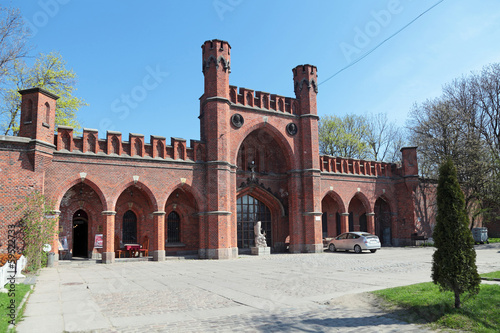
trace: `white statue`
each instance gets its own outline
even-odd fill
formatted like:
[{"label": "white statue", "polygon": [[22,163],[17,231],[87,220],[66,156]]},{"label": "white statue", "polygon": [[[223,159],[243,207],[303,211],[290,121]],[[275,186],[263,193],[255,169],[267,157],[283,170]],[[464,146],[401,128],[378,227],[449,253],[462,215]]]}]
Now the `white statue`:
[{"label": "white statue", "polygon": [[261,221],[259,221],[255,223],[254,227],[255,243],[255,247],[267,247],[266,237],[265,236],[265,230],[262,234],[261,223]]}]

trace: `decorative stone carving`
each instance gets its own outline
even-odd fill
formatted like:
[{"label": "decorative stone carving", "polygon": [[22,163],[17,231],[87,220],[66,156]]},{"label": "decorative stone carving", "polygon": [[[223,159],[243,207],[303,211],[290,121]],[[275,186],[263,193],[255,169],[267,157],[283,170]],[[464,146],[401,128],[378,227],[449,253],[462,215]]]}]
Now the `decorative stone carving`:
[{"label": "decorative stone carving", "polygon": [[265,234],[266,236],[265,232],[266,231],[262,232],[261,225],[261,221],[259,221],[255,223],[254,227],[255,243],[255,247],[267,247],[267,244]]},{"label": "decorative stone carving", "polygon": [[241,128],[243,126],[244,122],[244,118],[239,114],[234,114],[231,118],[231,123],[237,128]]},{"label": "decorative stone carving", "polygon": [[296,135],[298,130],[297,125],[294,123],[289,123],[286,127],[287,133],[292,136]]}]

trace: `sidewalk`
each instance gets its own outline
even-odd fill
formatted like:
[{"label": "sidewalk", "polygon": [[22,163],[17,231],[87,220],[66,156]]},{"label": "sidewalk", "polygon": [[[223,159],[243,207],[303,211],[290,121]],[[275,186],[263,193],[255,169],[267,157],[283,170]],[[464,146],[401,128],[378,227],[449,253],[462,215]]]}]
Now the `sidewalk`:
[{"label": "sidewalk", "polygon": [[[369,332],[422,331],[426,328],[401,322],[365,301],[364,292],[421,282],[429,281],[433,248],[385,248],[375,254],[331,253],[290,255],[282,254],[263,257],[241,256],[238,260],[224,261],[194,260],[84,265],[66,265],[43,270],[37,280],[35,290],[28,302],[24,319],[17,327],[18,332],[206,332],[214,331],[221,332],[243,331],[252,332],[276,331]],[[478,268],[480,272],[500,270],[500,245],[478,250]]]}]

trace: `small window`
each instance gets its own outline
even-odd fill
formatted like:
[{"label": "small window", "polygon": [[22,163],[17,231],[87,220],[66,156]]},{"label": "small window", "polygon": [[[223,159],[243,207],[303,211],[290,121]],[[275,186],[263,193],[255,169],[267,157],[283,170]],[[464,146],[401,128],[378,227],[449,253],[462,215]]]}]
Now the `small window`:
[{"label": "small window", "polygon": [[48,102],[45,103],[46,113],[46,117],[45,121],[48,125],[49,124],[50,116],[50,106]]},{"label": "small window", "polygon": [[33,114],[33,102],[34,101],[30,100],[28,101],[27,114],[25,121],[28,122],[32,122]]},{"label": "small window", "polygon": [[168,215],[167,220],[167,242],[170,243],[175,243],[180,242],[180,217],[178,213],[174,211],[173,211]]}]

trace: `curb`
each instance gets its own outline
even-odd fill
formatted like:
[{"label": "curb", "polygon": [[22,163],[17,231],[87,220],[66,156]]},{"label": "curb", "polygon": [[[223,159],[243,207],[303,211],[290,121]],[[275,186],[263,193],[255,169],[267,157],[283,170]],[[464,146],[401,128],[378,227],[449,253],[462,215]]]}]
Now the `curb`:
[{"label": "curb", "polygon": [[[24,305],[26,303],[27,299],[29,296],[33,291],[33,285],[31,285],[30,289],[26,294],[17,308],[16,311],[15,315],[17,319],[19,313],[21,309]],[[9,325],[7,331],[8,332],[10,332],[15,326],[16,325],[10,324]]]},{"label": "curb", "polygon": [[481,277],[481,280],[492,281],[496,281],[500,282],[500,278],[491,278]]}]

